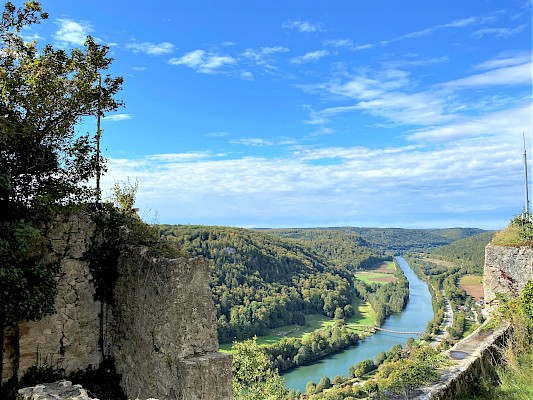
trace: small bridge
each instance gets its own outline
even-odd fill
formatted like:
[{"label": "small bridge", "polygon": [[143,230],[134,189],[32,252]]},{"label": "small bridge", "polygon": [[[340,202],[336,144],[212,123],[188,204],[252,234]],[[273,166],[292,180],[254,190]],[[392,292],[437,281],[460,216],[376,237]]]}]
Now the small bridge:
[{"label": "small bridge", "polygon": [[424,332],[415,332],[401,331],[397,331],[386,329],[380,327],[367,325],[358,324],[356,327],[360,327],[364,329],[371,330],[379,330],[385,332],[396,334],[416,335],[419,339],[420,338],[424,335]]}]

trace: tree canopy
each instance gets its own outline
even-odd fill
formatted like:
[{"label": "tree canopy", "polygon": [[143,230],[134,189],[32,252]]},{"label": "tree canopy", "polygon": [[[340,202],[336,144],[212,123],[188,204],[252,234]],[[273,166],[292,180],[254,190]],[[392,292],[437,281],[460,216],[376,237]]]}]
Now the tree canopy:
[{"label": "tree canopy", "polygon": [[55,49],[50,45],[39,46],[36,41],[26,42],[21,33],[22,29],[37,24],[48,17],[38,1],[28,1],[18,9],[11,2],[6,3],[0,21],[0,134],[0,288],[0,326],[15,324],[22,319],[37,319],[53,310],[57,264],[46,263],[42,256],[45,245],[42,229],[53,208],[95,201],[96,190],[89,183],[104,166],[104,159],[97,154],[95,135],[79,133],[75,128],[83,118],[115,110],[122,104],[114,97],[121,87],[122,78],[105,75],[101,86],[98,82],[113,61],[107,56],[108,48],[88,37],[82,49]]}]

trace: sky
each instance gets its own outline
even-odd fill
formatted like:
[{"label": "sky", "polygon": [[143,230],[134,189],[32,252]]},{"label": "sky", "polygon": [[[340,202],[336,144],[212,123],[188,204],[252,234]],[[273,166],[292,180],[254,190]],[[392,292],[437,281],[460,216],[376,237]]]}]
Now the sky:
[{"label": "sky", "polygon": [[[119,97],[126,106],[104,117],[102,142],[109,169],[103,180],[104,195],[109,196],[114,182],[139,182],[136,205],[142,218],[149,223],[221,225],[249,227],[304,227],[349,226],[419,228],[468,227],[500,229],[524,209],[523,135],[533,161],[532,102],[532,0],[307,0],[225,0],[189,0],[137,2],[118,0],[49,0],[42,4],[50,19],[24,32],[25,37],[66,49],[82,46],[87,34],[109,48],[114,61],[108,73],[125,78]],[[95,131],[95,121],[91,119],[75,128],[80,132]]]}]

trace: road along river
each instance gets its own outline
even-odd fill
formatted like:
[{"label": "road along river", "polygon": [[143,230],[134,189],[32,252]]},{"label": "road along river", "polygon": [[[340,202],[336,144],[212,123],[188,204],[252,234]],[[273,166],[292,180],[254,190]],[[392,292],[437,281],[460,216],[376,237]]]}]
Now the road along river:
[{"label": "road along river", "polygon": [[[373,358],[382,351],[387,351],[393,346],[399,344],[405,345],[409,335],[379,331],[354,346],[350,347],[343,351],[330,355],[310,364],[298,367],[281,374],[285,381],[285,386],[304,393],[307,382],[311,381],[318,383],[322,377],[326,375],[332,380],[335,375],[348,376],[349,367],[365,359]],[[399,314],[394,314],[387,318],[382,327],[384,329],[401,332],[424,332],[427,324],[434,316],[430,292],[425,282],[418,278],[403,258],[398,256],[396,260],[409,281],[409,300],[404,310]]]}]

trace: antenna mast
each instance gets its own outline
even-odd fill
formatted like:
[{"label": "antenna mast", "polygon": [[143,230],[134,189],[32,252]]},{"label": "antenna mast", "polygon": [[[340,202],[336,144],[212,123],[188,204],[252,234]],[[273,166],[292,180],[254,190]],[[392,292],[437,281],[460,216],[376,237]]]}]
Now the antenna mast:
[{"label": "antenna mast", "polygon": [[522,136],[524,137],[524,181],[525,201],[526,201],[525,208],[524,217],[529,218],[529,190],[527,184],[527,164],[526,143],[526,136],[524,132],[522,132]]}]

